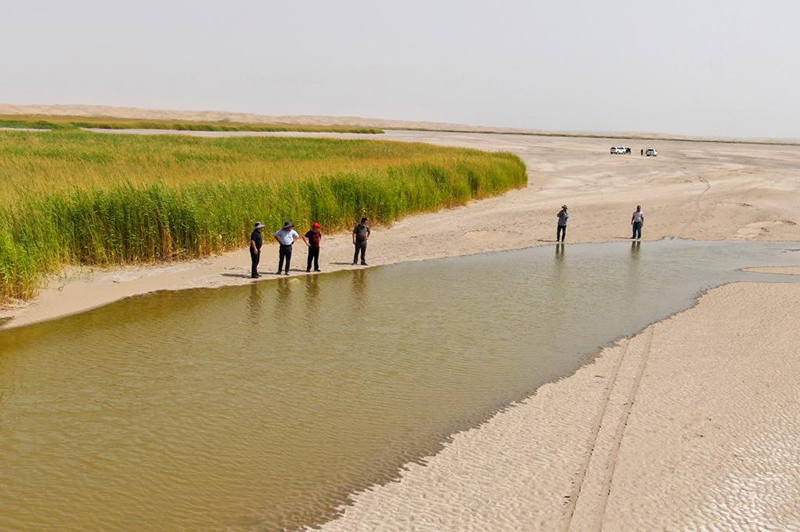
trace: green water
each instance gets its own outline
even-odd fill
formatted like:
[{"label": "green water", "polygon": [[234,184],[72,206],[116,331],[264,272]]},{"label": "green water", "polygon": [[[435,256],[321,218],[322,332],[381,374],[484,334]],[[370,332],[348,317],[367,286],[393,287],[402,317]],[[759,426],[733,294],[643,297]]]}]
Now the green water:
[{"label": "green water", "polygon": [[125,300],[93,311],[47,323],[0,332],[0,529],[110,530],[295,529],[330,519],[353,492],[395,477],[402,465],[436,452],[451,434],[487,420],[494,412],[534,392],[539,385],[570,374],[606,344],[687,307],[701,290],[735,280],[792,281],[793,277],[740,273],[741,266],[800,265],[799,245],[760,243],[703,243],[675,240],[637,244],[619,243],[547,247],[264,282],[241,287],[160,293]]}]

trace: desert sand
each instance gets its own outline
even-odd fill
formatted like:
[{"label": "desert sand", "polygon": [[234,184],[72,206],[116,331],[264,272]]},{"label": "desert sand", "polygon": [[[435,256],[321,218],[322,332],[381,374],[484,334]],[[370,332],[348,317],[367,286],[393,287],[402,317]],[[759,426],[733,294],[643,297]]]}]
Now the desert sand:
[{"label": "desert sand", "polygon": [[[499,414],[481,426],[458,435],[423,466],[411,464],[398,481],[356,495],[339,520],[328,523],[325,530],[740,530],[761,529],[800,530],[800,480],[795,467],[800,457],[797,383],[800,285],[739,283],[711,290],[696,307],[650,327],[630,339],[622,339],[572,376],[540,388],[535,395]],[[555,214],[565,202],[572,212],[567,242],[593,242],[630,238],[630,214],[639,203],[646,214],[644,240],[665,238],[799,240],[800,148],[790,146],[595,139],[461,133],[396,131],[379,136],[383,139],[453,145],[515,152],[529,165],[529,187],[451,210],[410,217],[389,227],[375,227],[368,259],[374,265],[542,245],[555,241]],[[74,270],[53,281],[35,302],[9,312],[14,326],[57,317],[133,295],[158,290],[250,283],[246,249],[203,260],[166,266],[136,267],[101,272]],[[352,253],[349,235],[330,235],[323,244],[322,271],[346,268]],[[635,151],[653,144],[659,151],[658,158],[608,155],[610,145],[629,144]],[[276,249],[267,247],[261,269],[270,273]]]}]

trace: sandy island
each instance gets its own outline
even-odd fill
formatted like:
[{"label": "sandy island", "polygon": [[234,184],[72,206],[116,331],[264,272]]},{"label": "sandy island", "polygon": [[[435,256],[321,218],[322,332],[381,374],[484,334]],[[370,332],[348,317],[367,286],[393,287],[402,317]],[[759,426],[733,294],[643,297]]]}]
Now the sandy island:
[{"label": "sandy island", "polygon": [[[544,386],[531,398],[501,413],[480,427],[459,434],[423,466],[411,464],[398,481],[357,494],[340,519],[325,524],[324,530],[688,530],[800,530],[800,442],[799,394],[796,375],[800,374],[800,285],[740,283],[713,289],[694,308],[653,325],[605,350],[595,361],[564,380]],[[452,210],[415,216],[375,230],[368,255],[371,266],[549,244],[555,239],[555,214],[563,202],[573,211],[567,242],[595,242],[629,238],[629,216],[637,203],[646,212],[645,241],[662,238],[800,240],[800,148],[792,146],[566,138],[460,133],[395,131],[379,136],[385,140],[417,141],[515,152],[528,164],[530,180],[528,188]],[[27,306],[4,311],[15,326],[50,319],[151,291],[250,283],[247,251],[243,250],[199,261],[106,271],[72,270],[52,281],[39,298]],[[322,271],[352,268],[349,235],[331,235],[324,241]],[[608,155],[610,145],[631,145],[635,153],[651,144],[660,150],[658,158]],[[275,249],[265,248],[261,271],[271,273]],[[797,269],[781,269],[783,274],[798,274]]]}]

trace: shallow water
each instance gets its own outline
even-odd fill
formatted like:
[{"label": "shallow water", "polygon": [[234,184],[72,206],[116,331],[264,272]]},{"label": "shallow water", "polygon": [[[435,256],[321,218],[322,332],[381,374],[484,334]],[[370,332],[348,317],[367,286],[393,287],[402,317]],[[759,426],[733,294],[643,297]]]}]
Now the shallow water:
[{"label": "shallow water", "polygon": [[79,315],[0,333],[0,529],[292,529],[330,519],[351,492],[393,478],[403,464],[436,452],[450,434],[485,421],[492,413],[533,392],[539,385],[572,373],[603,345],[689,306],[698,292],[732,280],[795,281],[792,277],[737,272],[744,266],[800,265],[797,243],[713,243],[672,240],[659,242],[594,244],[546,247],[264,282],[241,287],[159,293],[127,300]]}]

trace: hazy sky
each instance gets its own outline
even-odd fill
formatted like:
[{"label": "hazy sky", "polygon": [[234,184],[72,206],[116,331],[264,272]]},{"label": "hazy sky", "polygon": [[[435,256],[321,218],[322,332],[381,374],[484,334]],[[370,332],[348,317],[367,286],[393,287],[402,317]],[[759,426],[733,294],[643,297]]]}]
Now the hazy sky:
[{"label": "hazy sky", "polygon": [[275,114],[349,115],[558,130],[643,131],[734,136],[800,137],[800,0],[595,1],[494,0],[426,1],[335,0],[229,1],[0,0],[0,103],[84,103],[168,109],[226,110]]}]

